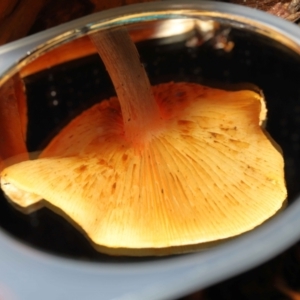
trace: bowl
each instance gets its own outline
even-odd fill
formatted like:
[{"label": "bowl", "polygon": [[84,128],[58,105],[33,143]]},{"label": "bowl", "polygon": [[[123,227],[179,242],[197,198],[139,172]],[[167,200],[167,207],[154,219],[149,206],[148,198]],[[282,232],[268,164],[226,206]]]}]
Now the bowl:
[{"label": "bowl", "polygon": [[105,11],[76,20],[0,47],[0,86],[16,74],[22,78],[26,87],[28,102],[27,146],[30,152],[36,152],[68,121],[81,111],[94,104],[97,99],[110,97],[115,91],[86,34],[102,29],[125,26],[135,42],[152,84],[169,81],[189,81],[231,89],[246,84],[252,84],[262,89],[266,98],[268,110],[267,129],[283,149],[289,203],[286,209],[267,222],[252,231],[231,240],[196,253],[164,257],[131,258],[123,257],[113,257],[96,252],[84,237],[63,219],[45,208],[26,215],[18,211],[1,195],[0,202],[0,290],[6,299],[95,299],[174,299],[216,283],[254,267],[275,256],[296,242],[300,236],[300,208],[298,179],[300,174],[300,89],[297,83],[300,73],[300,32],[297,26],[263,12],[231,4],[208,1],[169,1],[165,2],[132,5]]}]

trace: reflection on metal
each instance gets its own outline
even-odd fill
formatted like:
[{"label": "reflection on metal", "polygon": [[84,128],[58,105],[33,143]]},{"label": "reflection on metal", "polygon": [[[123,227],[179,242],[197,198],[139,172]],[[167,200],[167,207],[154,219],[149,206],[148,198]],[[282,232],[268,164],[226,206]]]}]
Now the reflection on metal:
[{"label": "reflection on metal", "polygon": [[[0,85],[19,70],[23,77],[58,64],[78,58],[89,55],[96,52],[95,48],[91,44],[87,35],[98,30],[103,30],[107,28],[113,28],[121,25],[127,27],[130,32],[132,39],[136,42],[149,39],[161,39],[161,42],[167,43],[171,41],[186,40],[187,47],[192,47],[197,46],[211,38],[215,44],[215,49],[221,49],[228,52],[235,46],[227,38],[227,32],[228,28],[241,28],[246,31],[254,32],[274,39],[298,53],[299,49],[298,45],[288,36],[275,29],[275,28],[264,22],[245,17],[244,15],[231,14],[221,11],[213,11],[182,9],[171,9],[151,12],[141,12],[129,15],[124,15],[120,17],[111,17],[100,21],[93,16],[89,16],[90,22],[84,17],[85,23],[80,20],[73,23],[73,29],[65,27],[65,31],[59,29],[59,27],[49,31],[50,35],[48,40],[44,37],[36,40],[34,36],[30,47],[23,52],[17,53],[9,50],[18,49],[17,45],[24,45],[18,41],[0,48],[0,63]],[[54,31],[57,35],[53,36]]]},{"label": "reflection on metal", "polygon": [[[128,25],[127,28],[133,41],[137,43],[146,40],[155,39],[161,43],[165,44],[183,41],[187,41],[187,46],[190,47],[195,39],[193,46],[197,46],[210,39],[214,36],[216,30],[219,30],[220,26],[217,22],[210,20],[184,19],[168,19],[164,20],[152,21]],[[87,35],[72,40],[61,45],[50,51],[49,50],[60,44],[63,39],[58,37],[49,42],[44,44],[44,47],[40,47],[40,51],[36,52],[33,58],[27,58],[29,63],[20,69],[21,76],[24,77],[50,67],[69,61],[82,57],[97,53],[97,51]],[[66,35],[67,40],[71,39]]]}]

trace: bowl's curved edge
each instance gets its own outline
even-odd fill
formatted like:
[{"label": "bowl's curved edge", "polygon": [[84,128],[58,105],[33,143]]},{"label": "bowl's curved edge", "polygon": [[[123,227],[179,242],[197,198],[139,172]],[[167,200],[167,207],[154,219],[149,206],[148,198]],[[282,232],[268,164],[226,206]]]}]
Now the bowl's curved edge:
[{"label": "bowl's curved edge", "polygon": [[[275,256],[296,242],[300,236],[300,201],[296,201],[287,210],[263,226],[229,243],[204,253],[199,253],[175,257],[164,260],[129,264],[100,263],[76,262],[70,259],[65,259],[46,254],[22,244],[0,230],[0,290],[6,291],[7,299],[83,299],[94,299],[100,295],[101,299],[167,299],[180,296],[216,283],[253,267]],[[278,28],[278,32],[282,33],[300,45],[300,35],[299,30],[296,26],[278,18],[259,11],[225,3],[187,1],[183,3],[170,1],[151,4],[142,4],[114,9],[82,18],[10,44],[0,47],[0,75],[7,71],[26,53],[40,44],[57,35],[102,18],[112,18],[120,14],[128,14],[146,9],[150,11],[169,8],[213,10],[226,14],[238,15],[246,19],[253,19],[271,28]]]}]

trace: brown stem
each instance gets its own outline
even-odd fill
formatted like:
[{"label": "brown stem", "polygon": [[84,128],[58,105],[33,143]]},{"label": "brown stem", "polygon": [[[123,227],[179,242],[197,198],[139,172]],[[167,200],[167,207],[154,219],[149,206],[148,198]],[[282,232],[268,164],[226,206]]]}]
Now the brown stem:
[{"label": "brown stem", "polygon": [[102,59],[113,82],[121,107],[123,118],[125,134],[126,138],[135,145],[140,145],[145,143],[148,139],[153,131],[157,130],[160,125],[160,115],[159,108],[153,96],[149,80],[143,66],[140,61],[138,52],[126,29],[120,27],[119,29],[102,31],[92,34],[91,38],[95,45],[99,54]]}]

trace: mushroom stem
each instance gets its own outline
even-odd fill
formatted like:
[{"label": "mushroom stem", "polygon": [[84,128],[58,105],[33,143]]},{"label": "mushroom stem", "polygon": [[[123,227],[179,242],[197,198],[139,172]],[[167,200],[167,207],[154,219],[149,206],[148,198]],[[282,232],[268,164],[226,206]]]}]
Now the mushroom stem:
[{"label": "mushroom stem", "polygon": [[140,61],[138,52],[127,31],[125,28],[119,28],[117,29],[101,31],[91,34],[91,39],[95,45],[100,56],[104,63],[114,85],[121,107],[124,125],[125,136],[128,141],[137,146],[145,144],[149,139],[152,132],[157,130],[160,126],[161,121],[159,108],[157,103],[154,98],[148,77],[143,66]]}]

